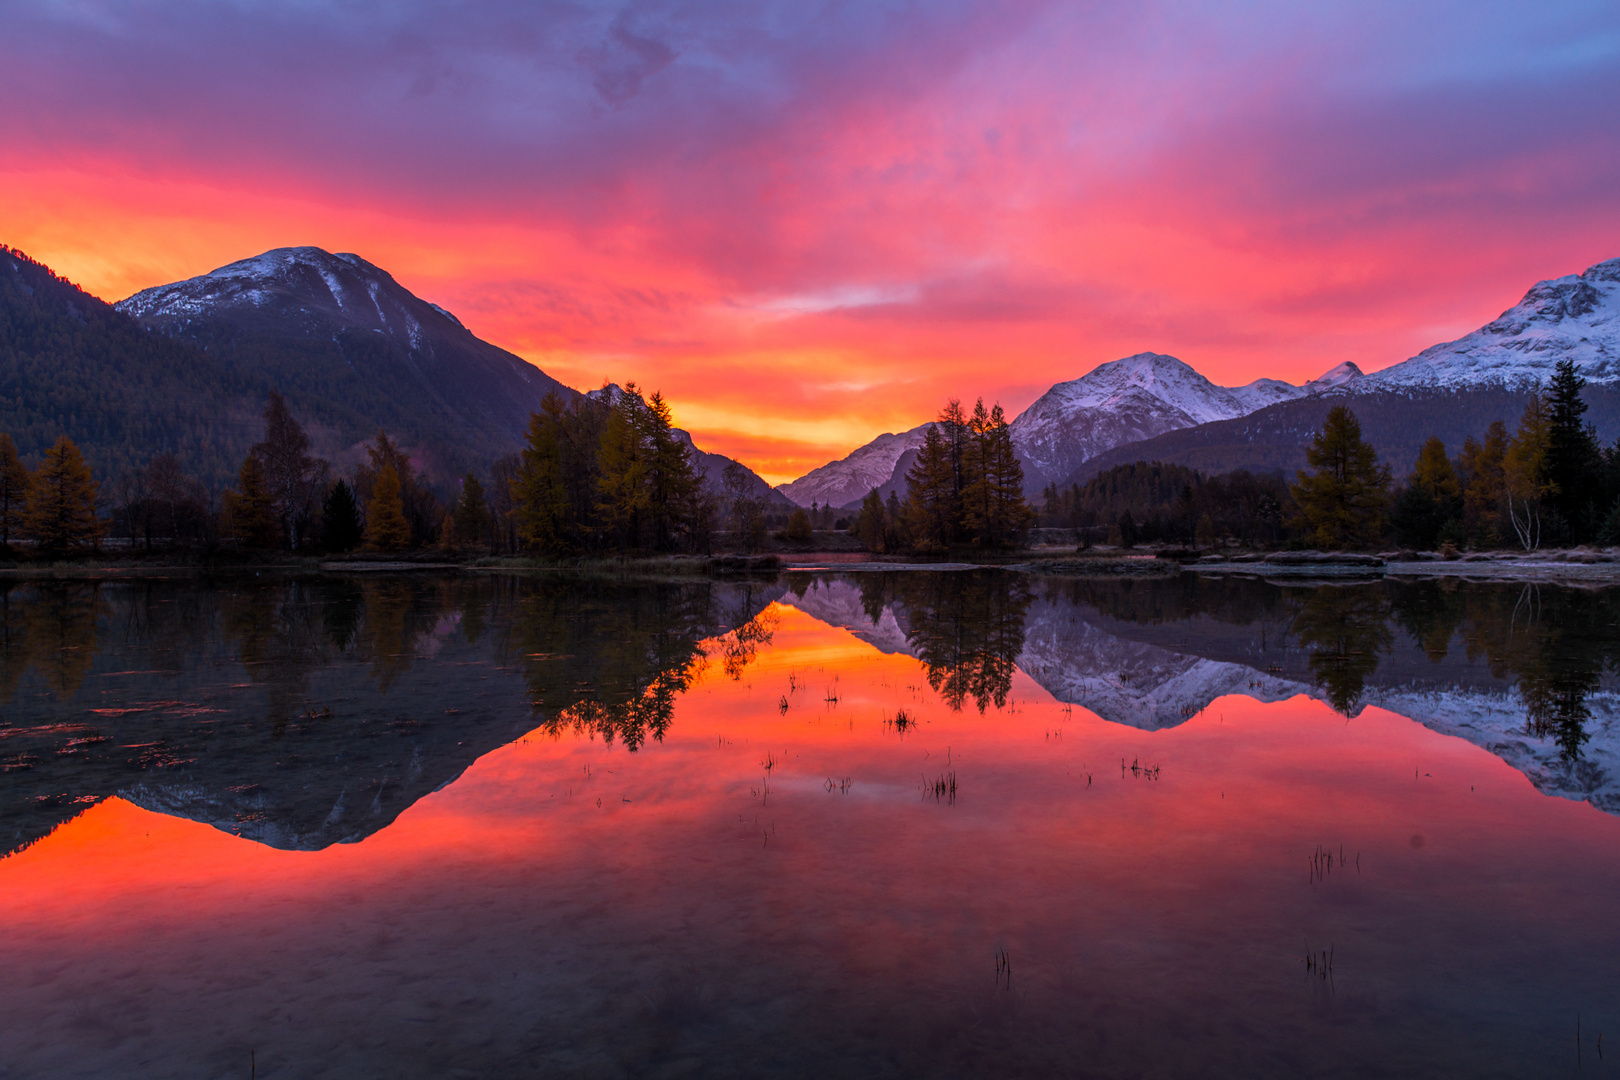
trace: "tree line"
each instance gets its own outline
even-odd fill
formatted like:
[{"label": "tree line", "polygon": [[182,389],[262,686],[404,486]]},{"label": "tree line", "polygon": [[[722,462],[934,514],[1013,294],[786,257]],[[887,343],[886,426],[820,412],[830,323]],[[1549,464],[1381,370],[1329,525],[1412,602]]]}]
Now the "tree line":
[{"label": "tree line", "polygon": [[1185,466],[1143,461],[1106,470],[1083,485],[1045,489],[1039,523],[1078,530],[1082,542],[1210,544],[1225,538],[1256,546],[1366,548],[1391,543],[1419,550],[1515,547],[1532,551],[1545,544],[1620,543],[1620,445],[1601,447],[1594,429],[1584,422],[1583,380],[1569,360],[1559,362],[1549,385],[1530,399],[1513,433],[1500,421],[1492,422],[1480,438],[1468,437],[1454,458],[1437,436],[1426,440],[1409,472],[1400,481],[1364,437],[1349,405],[1334,406],[1306,450],[1307,466],[1291,482],[1278,473],[1256,475],[1242,470],[1209,477]]},{"label": "tree line", "polygon": [[[634,552],[706,552],[723,529],[746,551],[763,547],[774,517],[747,470],[733,462],[716,490],[705,481],[661,394],[646,397],[633,384],[568,401],[553,393],[532,416],[523,446],[493,463],[488,486],[470,472],[443,503],[403,446],[383,430],[363,445],[365,460],[344,477],[310,451],[310,439],[278,393],[269,394],[262,433],[217,501],[167,453],[100,489],[79,449],[63,435],[30,471],[10,437],[0,433],[0,547],[24,539],[46,552],[95,545],[110,534],[137,548],[162,544],[296,552],[399,551],[437,546],[456,551],[563,557]],[[1452,458],[1439,438],[1430,438],[1401,483],[1365,439],[1349,406],[1335,405],[1306,451],[1308,467],[1293,478],[1240,471],[1212,476],[1161,461],[1121,465],[1066,489],[1046,488],[1038,514],[1023,496],[1023,475],[1004,412],[978,401],[970,412],[951,399],[929,427],[901,494],[869,492],[848,528],[873,552],[941,553],[956,548],[998,549],[1019,544],[1033,524],[1074,529],[1082,543],[1243,543],[1257,546],[1477,548],[1620,541],[1620,444],[1604,448],[1584,419],[1583,378],[1564,360],[1545,389],[1532,397],[1512,434],[1499,420]],[[810,542],[812,526],[832,524],[831,511],[774,516],[786,542]]]},{"label": "tree line", "polygon": [[72,440],[62,436],[33,472],[24,466],[10,437],[0,435],[0,545],[26,539],[45,551],[94,546],[110,534],[133,548],[167,546],[291,552],[401,551],[436,546],[455,551],[531,554],[553,558],[598,553],[706,551],[724,517],[752,547],[761,545],[772,516],[750,489],[757,481],[739,465],[730,466],[717,493],[695,468],[691,444],[674,430],[669,407],[660,394],[645,398],[634,385],[568,401],[553,393],[532,417],[524,446],[494,463],[489,488],[472,472],[461,479],[453,501],[442,503],[402,445],[383,430],[363,445],[365,460],[347,476],[337,476],[331,463],[312,454],[310,439],[279,393],[270,393],[263,415],[264,435],[244,456],[233,483],[215,498],[169,454],[155,455],[144,468],[124,472],[103,492]]},{"label": "tree line", "polygon": [[851,530],[873,552],[909,550],[920,553],[939,553],[961,545],[992,549],[1017,545],[1036,517],[1023,495],[1024,473],[1012,442],[1009,424],[999,403],[987,411],[981,398],[969,414],[952,398],[926,430],[915,464],[907,471],[905,500],[893,491],[886,502],[874,487],[865,497]]}]

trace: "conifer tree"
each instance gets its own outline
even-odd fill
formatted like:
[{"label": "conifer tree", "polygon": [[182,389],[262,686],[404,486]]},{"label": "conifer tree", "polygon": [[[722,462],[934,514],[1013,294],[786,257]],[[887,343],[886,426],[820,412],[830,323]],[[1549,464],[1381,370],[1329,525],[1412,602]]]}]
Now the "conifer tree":
[{"label": "conifer tree", "polygon": [[1463,502],[1461,485],[1439,437],[1430,437],[1423,446],[1405,487],[1395,502],[1391,517],[1391,523],[1400,542],[1425,550],[1435,548],[1447,528],[1460,534]]},{"label": "conifer tree", "polygon": [[358,503],[352,489],[345,480],[339,479],[333,486],[323,503],[322,518],[322,544],[330,552],[347,552],[356,547],[364,537],[360,520]]},{"label": "conifer tree", "polygon": [[862,502],[853,531],[856,536],[869,551],[879,553],[886,551],[889,528],[883,501],[875,487],[870,490]]},{"label": "conifer tree", "polygon": [[1481,442],[1470,437],[1465,441],[1460,458],[1465,532],[1472,542],[1481,546],[1496,546],[1505,541],[1508,531],[1502,518],[1507,503],[1505,461],[1509,438],[1504,422],[1497,420],[1490,424]]},{"label": "conifer tree", "polygon": [[274,501],[267,487],[262,463],[256,454],[248,453],[238,475],[238,490],[227,490],[223,497],[224,531],[240,545],[254,549],[272,549],[278,546],[283,537],[274,510]]},{"label": "conifer tree", "polygon": [[24,521],[26,530],[42,550],[57,550],[95,542],[101,536],[101,523],[96,511],[97,487],[89,468],[75,444],[65,436],[60,435],[30,479],[27,509]]},{"label": "conifer tree", "polygon": [[309,455],[310,441],[303,429],[287,408],[281,394],[272,391],[263,415],[266,426],[264,439],[252,447],[252,453],[260,459],[264,483],[285,545],[296,551],[313,523],[315,502],[327,464]]},{"label": "conifer tree", "polygon": [[1581,395],[1586,382],[1576,371],[1574,361],[1566,358],[1558,362],[1545,394],[1547,423],[1546,475],[1551,503],[1558,513],[1562,530],[1575,540],[1587,539],[1596,529],[1600,508],[1597,504],[1598,485],[1594,483],[1601,466],[1601,457],[1595,432],[1582,421],[1588,407]]},{"label": "conifer tree", "polygon": [[468,473],[463,481],[462,490],[452,515],[447,516],[453,523],[456,545],[478,546],[486,543],[490,527],[490,515],[482,485],[473,473]]},{"label": "conifer tree", "polygon": [[0,433],[0,549],[9,548],[12,537],[23,529],[30,479],[29,472],[21,460],[14,442],[9,434]]},{"label": "conifer tree", "polygon": [[683,546],[690,523],[693,504],[699,493],[699,482],[692,467],[688,445],[674,434],[670,409],[659,392],[655,392],[646,406],[638,411],[643,427],[643,438],[647,446],[646,459],[647,505],[652,544],[656,550],[675,550]]},{"label": "conifer tree", "polygon": [[615,399],[601,433],[596,507],[604,530],[618,548],[624,550],[640,547],[649,506],[648,473],[648,450],[643,437],[649,425],[642,415],[647,406],[632,383]]},{"label": "conifer tree", "polygon": [[564,468],[562,428],[565,408],[561,398],[554,392],[546,396],[540,412],[532,414],[517,475],[512,482],[512,496],[519,540],[526,549],[545,555],[563,554],[573,546],[570,524],[571,506]]},{"label": "conifer tree", "polygon": [[908,491],[904,514],[912,546],[921,551],[942,551],[954,541],[958,508],[952,447],[941,431],[941,424],[929,425],[915,462],[906,475]]},{"label": "conifer tree", "polygon": [[1291,490],[1301,513],[1301,524],[1309,542],[1317,546],[1331,548],[1366,545],[1377,540],[1382,530],[1391,470],[1378,462],[1376,450],[1362,439],[1360,423],[1346,405],[1334,405],[1305,455],[1314,472],[1299,471]]},{"label": "conifer tree", "polygon": [[380,551],[399,551],[408,548],[412,541],[411,530],[405,516],[399,475],[392,463],[385,463],[378,472],[373,485],[371,502],[367,505],[365,535],[368,548]]},{"label": "conifer tree", "polygon": [[392,465],[400,485],[399,495],[403,514],[410,532],[407,544],[425,544],[437,535],[440,511],[437,500],[431,491],[418,481],[409,455],[383,431],[379,430],[372,443],[367,445],[368,463],[356,471],[354,487],[361,503],[369,507],[373,494],[372,488],[385,465]]}]

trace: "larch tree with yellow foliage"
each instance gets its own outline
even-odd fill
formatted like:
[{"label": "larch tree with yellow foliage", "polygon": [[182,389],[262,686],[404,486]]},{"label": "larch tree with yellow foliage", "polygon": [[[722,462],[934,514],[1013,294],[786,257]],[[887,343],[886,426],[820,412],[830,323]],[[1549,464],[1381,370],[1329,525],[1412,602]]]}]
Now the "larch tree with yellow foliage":
[{"label": "larch tree with yellow foliage", "polygon": [[96,512],[97,486],[90,469],[75,444],[65,436],[59,436],[31,478],[24,522],[26,531],[42,550],[60,550],[94,543],[101,535],[101,522]]},{"label": "larch tree with yellow foliage", "polygon": [[376,475],[372,488],[371,501],[367,504],[365,535],[367,548],[379,551],[400,551],[408,547],[411,540],[411,531],[405,516],[399,474],[392,462],[384,462]]}]

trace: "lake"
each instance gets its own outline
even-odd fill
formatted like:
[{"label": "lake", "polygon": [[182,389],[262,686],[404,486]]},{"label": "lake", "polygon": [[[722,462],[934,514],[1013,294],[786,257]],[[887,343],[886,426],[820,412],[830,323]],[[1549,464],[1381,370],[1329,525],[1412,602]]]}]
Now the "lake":
[{"label": "lake", "polygon": [[1607,1075],[1620,1065],[1620,606],[1620,590],[1457,580],[1287,584],[1229,577],[1091,581],[983,571],[791,573],[774,580],[666,583],[553,576],[375,575],[25,583],[0,587],[0,1077],[1507,1076]]}]

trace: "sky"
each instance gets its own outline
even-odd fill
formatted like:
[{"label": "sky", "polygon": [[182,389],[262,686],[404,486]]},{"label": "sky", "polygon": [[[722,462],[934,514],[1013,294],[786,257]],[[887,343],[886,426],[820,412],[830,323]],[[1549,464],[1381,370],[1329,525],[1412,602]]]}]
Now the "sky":
[{"label": "sky", "polygon": [[1266,376],[1302,382],[1346,360],[1375,371],[1491,320],[1535,283],[1620,255],[1620,8],[1611,1],[1365,3],[711,0],[627,3],[412,0],[5,0],[0,18],[0,239],[110,301],[277,247],[307,245],[358,253],[491,340],[583,390],[610,380],[661,390],[702,447],[737,457],[774,482],[789,480],[884,433],[922,424],[950,397],[999,401],[1014,415],[1053,384],[1141,350],[1172,353],[1226,386]]}]

